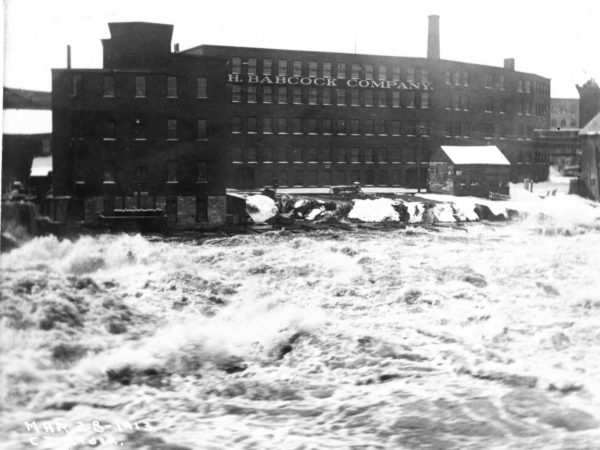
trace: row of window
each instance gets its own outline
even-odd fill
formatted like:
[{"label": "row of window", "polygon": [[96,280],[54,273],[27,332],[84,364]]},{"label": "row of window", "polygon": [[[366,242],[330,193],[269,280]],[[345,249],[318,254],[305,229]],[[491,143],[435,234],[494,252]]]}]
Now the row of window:
[{"label": "row of window", "polygon": [[334,92],[331,88],[311,88],[303,89],[299,87],[279,87],[275,89],[271,86],[260,86],[260,93],[257,85],[248,85],[243,91],[242,86],[233,84],[232,89],[232,102],[238,103],[244,100],[248,103],[257,103],[259,99],[266,104],[274,103],[285,104],[332,105],[334,99],[337,106],[371,106],[416,108],[414,107],[429,108],[429,93],[412,91],[392,91],[390,96],[386,90],[378,90],[380,91],[337,88]]},{"label": "row of window", "polygon": [[[429,82],[428,70],[424,68],[406,67],[392,66],[390,71],[388,65],[360,64],[348,64],[344,62],[337,62],[335,66],[335,74],[337,79],[354,79],[403,81],[410,82]],[[288,60],[275,60],[276,68],[272,67],[275,62],[271,59],[262,59],[262,75],[293,76],[300,77],[304,76],[315,77],[332,78],[334,66],[331,62],[324,62],[320,64],[315,61],[304,62],[299,60],[293,61],[289,64]],[[242,74],[242,66],[246,65],[245,73],[249,75],[258,75],[258,59],[252,57],[244,61],[239,57],[233,57],[231,63],[231,72],[235,74]]]},{"label": "row of window", "polygon": [[[181,166],[177,161],[168,161],[163,172],[166,176],[166,182],[173,182],[178,181],[178,173]],[[133,182],[140,187],[145,187],[148,180],[147,176],[148,172],[147,167],[143,166],[136,167]],[[103,180],[106,182],[113,182],[117,181],[115,177],[117,173],[116,164],[111,161],[104,162],[104,176]],[[196,162],[195,181],[203,183],[207,181],[207,163],[204,161]],[[78,171],[78,180],[83,181],[84,179],[84,175],[82,171]],[[152,169],[155,171],[156,167]],[[186,166],[189,164],[187,161]]]},{"label": "row of window", "polygon": [[[165,88],[163,92],[168,98],[176,98],[181,95],[180,88],[178,84],[178,78],[175,76],[167,76]],[[146,80],[146,76],[135,76],[135,81],[133,95],[138,98],[146,97],[147,91]],[[115,77],[112,75],[105,75],[103,78],[103,95],[106,97],[115,97]],[[207,98],[207,77],[196,77],[195,94],[196,98]],[[83,76],[80,74],[74,74],[72,77],[72,96],[76,97],[83,92]]]},{"label": "row of window", "polygon": [[416,151],[412,149],[386,148],[344,148],[340,147],[332,149],[331,147],[318,148],[314,147],[306,147],[280,148],[274,151],[271,147],[263,147],[259,149],[255,147],[233,147],[232,152],[232,161],[240,163],[272,163],[276,162],[283,163],[328,163],[332,162],[341,163],[396,163],[414,161]]},{"label": "row of window", "polygon": [[[186,138],[194,134],[197,140],[206,140],[209,136],[208,124],[207,119],[197,119],[195,123],[195,128],[194,133],[189,133],[190,129],[186,130]],[[131,125],[127,124],[128,129],[133,128],[133,138],[137,140],[147,140],[147,129],[145,121],[141,118],[136,118]],[[176,140],[180,138],[180,131],[177,119],[167,119],[166,124],[166,139],[171,140]],[[115,120],[109,119],[105,124],[102,136],[103,140],[112,140],[117,138],[117,128]],[[80,139],[84,138],[84,131],[81,125],[79,118],[73,120],[72,129],[72,136]]]},{"label": "row of window", "polygon": [[[400,136],[403,130],[405,135],[429,135],[430,121],[419,122],[414,120],[406,121],[404,131],[401,126],[401,121],[396,120],[352,119],[338,118],[340,119],[323,118],[319,120],[315,118],[294,118],[290,120],[284,117],[274,118],[264,116],[260,122],[260,133],[265,134],[309,134],[366,135],[385,135]],[[251,116],[244,119],[240,116],[233,116],[232,121],[232,133],[237,134],[241,133],[258,134],[259,130],[259,121],[257,117]]]}]

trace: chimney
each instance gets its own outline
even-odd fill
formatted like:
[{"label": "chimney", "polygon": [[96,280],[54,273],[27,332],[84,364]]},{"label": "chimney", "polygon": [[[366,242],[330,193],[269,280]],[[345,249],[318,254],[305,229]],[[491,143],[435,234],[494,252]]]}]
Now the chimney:
[{"label": "chimney", "polygon": [[177,53],[179,52],[179,43],[175,43],[174,46],[174,52]]},{"label": "chimney", "polygon": [[67,45],[67,69],[71,69],[71,46],[69,45]]},{"label": "chimney", "polygon": [[439,15],[429,15],[428,45],[427,50],[427,58],[431,59],[440,60],[440,46],[439,23]]},{"label": "chimney", "polygon": [[515,59],[513,58],[505,58],[504,61],[504,69],[514,71],[515,69]]}]

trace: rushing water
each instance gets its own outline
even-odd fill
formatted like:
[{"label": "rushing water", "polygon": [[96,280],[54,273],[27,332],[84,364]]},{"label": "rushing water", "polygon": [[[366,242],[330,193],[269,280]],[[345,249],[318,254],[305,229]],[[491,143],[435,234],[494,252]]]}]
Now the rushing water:
[{"label": "rushing water", "polygon": [[73,242],[41,237],[2,257],[0,438],[3,448],[92,448],[104,439],[97,448],[212,449],[309,449],[450,448],[600,449],[600,231],[575,229],[568,235],[540,231],[538,226],[514,223],[495,226],[476,224],[464,231],[449,229],[437,233],[417,228],[379,233],[323,232],[297,236],[282,232],[218,239],[201,243],[149,240],[140,236],[85,237]]}]

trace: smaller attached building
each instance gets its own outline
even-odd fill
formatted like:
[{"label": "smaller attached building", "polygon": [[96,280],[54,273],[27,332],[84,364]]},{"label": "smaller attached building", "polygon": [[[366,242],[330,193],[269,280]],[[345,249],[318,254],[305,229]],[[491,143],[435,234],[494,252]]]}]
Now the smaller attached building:
[{"label": "smaller attached building", "polygon": [[495,146],[441,146],[434,154],[430,161],[429,174],[429,192],[459,196],[467,196],[488,197],[491,193],[509,195],[510,163],[500,150]]},{"label": "smaller attached building", "polygon": [[578,133],[581,140],[581,148],[582,152],[581,159],[581,178],[583,193],[586,196],[598,201],[600,200],[600,112]]}]

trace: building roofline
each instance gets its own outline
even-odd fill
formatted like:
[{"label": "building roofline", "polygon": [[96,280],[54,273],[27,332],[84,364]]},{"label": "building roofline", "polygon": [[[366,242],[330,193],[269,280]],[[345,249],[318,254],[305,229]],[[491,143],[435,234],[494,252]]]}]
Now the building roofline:
[{"label": "building roofline", "polygon": [[261,47],[234,46],[229,45],[203,44],[180,51],[180,53],[186,53],[197,49],[210,47],[217,48],[253,50],[262,51],[272,51],[291,52],[308,53],[331,54],[337,54],[352,57],[366,57],[397,58],[419,60],[425,62],[430,61],[434,63],[442,62],[462,64],[497,70],[504,70],[517,73],[531,75],[550,81],[552,79],[534,73],[519,71],[511,69],[506,69],[501,66],[494,66],[476,63],[443,59],[432,59],[424,57],[412,56],[385,55],[379,54],[355,53],[315,50],[306,50],[288,49]]}]

